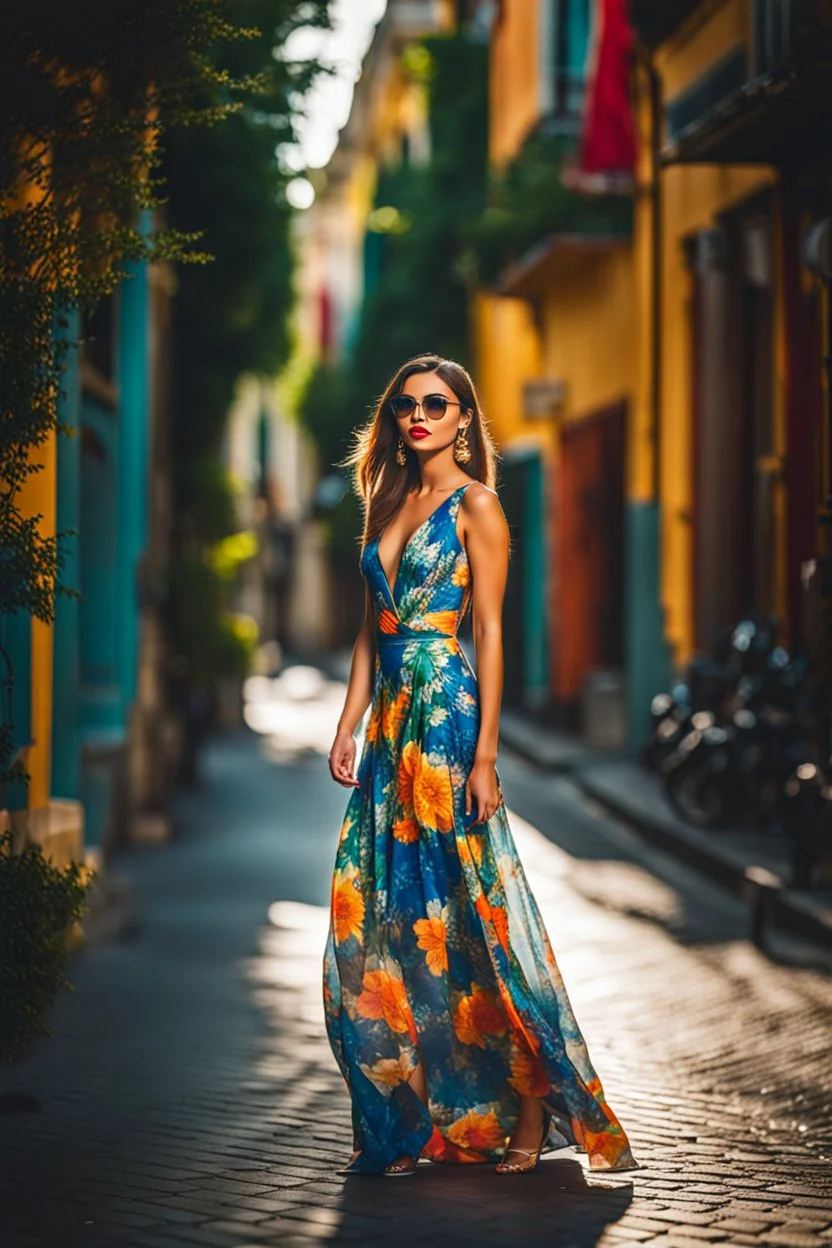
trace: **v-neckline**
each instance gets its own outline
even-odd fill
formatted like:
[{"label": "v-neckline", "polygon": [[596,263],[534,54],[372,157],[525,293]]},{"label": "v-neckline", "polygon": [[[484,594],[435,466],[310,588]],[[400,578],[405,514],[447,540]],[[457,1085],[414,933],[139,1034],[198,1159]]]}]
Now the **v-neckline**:
[{"label": "v-neckline", "polygon": [[389,595],[394,607],[397,607],[395,592],[400,580],[402,565],[407,550],[411,543],[428,523],[432,521],[439,511],[461,490],[467,487],[472,482],[467,482],[462,484],[454,490],[434,508],[408,537],[402,547],[396,571],[395,584],[391,586],[380,556],[379,549],[380,543],[390,526],[375,539],[375,548],[376,558]]}]

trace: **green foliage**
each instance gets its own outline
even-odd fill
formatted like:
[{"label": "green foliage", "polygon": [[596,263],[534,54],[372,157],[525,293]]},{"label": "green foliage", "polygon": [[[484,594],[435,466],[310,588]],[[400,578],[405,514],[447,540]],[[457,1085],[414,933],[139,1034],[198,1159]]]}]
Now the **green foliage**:
[{"label": "green foliage", "polygon": [[633,205],[631,196],[622,194],[585,195],[564,185],[562,174],[566,163],[574,158],[574,144],[568,139],[538,130],[530,135],[515,158],[500,175],[493,175],[486,209],[475,223],[470,234],[470,267],[477,280],[487,285],[494,283],[507,266],[520,259],[526,251],[549,235],[557,233],[600,235],[628,234],[632,228]]},{"label": "green foliage", "polygon": [[346,455],[348,447],[348,436],[354,422],[350,420],[347,406],[350,402],[349,389],[346,371],[341,365],[320,360],[313,366],[298,400],[297,410],[299,419],[314,439],[321,467],[327,473]]},{"label": "green foliage", "polygon": [[46,1012],[66,985],[65,975],[72,949],[71,935],[73,925],[79,921],[86,909],[86,894],[94,873],[76,863],[63,868],[56,867],[44,855],[39,845],[28,841],[20,852],[14,852],[14,835],[8,831],[0,835],[0,951],[0,1063],[10,1065],[23,1057],[38,1036],[52,1034],[43,1022]]},{"label": "green foliage", "polygon": [[[161,136],[172,126],[215,122],[242,106],[234,97],[257,86],[249,77],[236,77],[209,58],[212,46],[252,39],[254,34],[230,23],[231,0],[123,0],[118,5],[92,0],[58,6],[34,3],[0,6],[0,416],[0,448],[4,485],[0,495],[0,614],[21,610],[49,623],[54,617],[55,592],[73,593],[59,584],[63,544],[72,532],[43,537],[37,529],[41,517],[21,514],[19,491],[38,467],[33,453],[58,426],[57,409],[67,352],[76,345],[67,341],[65,312],[76,305],[89,310],[124,278],[126,260],[205,260],[193,247],[196,233],[171,230],[148,234],[140,228],[140,212],[159,207]],[[0,764],[5,775],[10,737],[3,731]]]},{"label": "green foliage", "polygon": [[255,81],[258,89],[240,92],[241,109],[221,127],[179,130],[169,138],[165,167],[170,192],[169,215],[172,225],[187,234],[200,228],[213,262],[205,267],[189,266],[180,272],[174,311],[176,344],[174,453],[175,557],[171,580],[170,638],[184,693],[188,687],[208,690],[216,676],[246,672],[252,645],[249,626],[229,614],[234,579],[225,576],[228,552],[240,554],[233,496],[220,465],[222,441],[237,382],[243,373],[274,374],[290,354],[287,327],[292,301],[291,210],[284,192],[292,174],[281,166],[278,149],[294,137],[294,114],[319,65],[288,62],[278,54],[292,30],[301,25],[329,25],[329,0],[237,0],[234,15],[259,33],[248,41],[218,46],[213,56],[217,64],[228,64],[235,75]]},{"label": "green foliage", "polygon": [[483,211],[487,176],[487,46],[461,33],[427,39],[417,48],[405,49],[405,64],[427,87],[431,159],[424,167],[403,162],[398,168],[380,173],[373,215],[379,221],[379,209],[394,208],[397,214],[388,218],[395,228],[369,233],[368,289],[349,370],[350,388],[341,416],[347,430],[365,417],[368,406],[403,360],[422,351],[433,351],[469,363],[471,357],[469,323],[470,281],[462,261],[469,222]]},{"label": "green foliage", "polygon": [[187,233],[200,229],[214,262],[203,268],[191,266],[181,272],[175,307],[177,425],[176,429],[177,505],[180,513],[200,512],[192,526],[196,534],[203,533],[201,483],[189,473],[187,465],[203,455],[217,458],[234,387],[243,372],[274,374],[290,353],[287,326],[292,300],[293,259],[289,237],[291,210],[284,191],[292,174],[282,167],[276,150],[294,137],[293,113],[319,66],[309,62],[291,63],[277,55],[291,32],[299,25],[329,25],[329,0],[238,0],[234,10],[239,20],[258,29],[256,36],[241,43],[217,46],[216,63],[229,64],[235,76],[256,82],[257,90],[240,92],[241,109],[221,127],[179,130],[170,136],[165,168],[170,194],[169,216],[172,226]]},{"label": "green foliage", "polygon": [[220,578],[227,581],[232,580],[239,570],[242,564],[257,556],[259,545],[256,534],[251,531],[239,531],[226,537],[215,546],[209,557],[209,564]]},{"label": "green foliage", "polygon": [[230,607],[235,582],[225,577],[212,566],[212,552],[209,547],[206,551],[189,549],[178,552],[172,560],[168,590],[172,649],[178,674],[185,687],[210,693],[217,679],[224,676],[246,676],[256,637],[244,620],[231,612]]},{"label": "green foliage", "polygon": [[[374,401],[400,363],[419,352],[435,351],[464,362],[470,360],[469,319],[470,285],[462,260],[470,219],[484,209],[487,167],[487,47],[463,34],[427,38],[402,50],[402,67],[426,88],[431,159],[424,165],[414,164],[405,156],[399,164],[380,169],[365,242],[365,298],[351,355],[343,364],[318,363],[309,376],[298,404],[298,417],[314,437],[322,466],[328,471],[346,456],[354,427],[368,417]],[[353,567],[362,520],[358,501],[350,490],[327,518],[327,544],[334,572]]]}]

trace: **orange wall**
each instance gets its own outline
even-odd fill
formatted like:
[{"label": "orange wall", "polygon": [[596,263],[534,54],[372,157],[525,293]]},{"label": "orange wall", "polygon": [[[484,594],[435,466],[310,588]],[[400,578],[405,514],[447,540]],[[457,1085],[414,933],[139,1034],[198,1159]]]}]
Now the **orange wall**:
[{"label": "orange wall", "polygon": [[[26,762],[31,778],[28,788],[27,804],[30,809],[44,807],[49,803],[51,774],[51,743],[53,672],[53,626],[31,617],[31,733],[34,744]],[[57,431],[52,429],[42,444],[30,452],[31,461],[42,466],[41,470],[29,476],[19,490],[18,505],[22,516],[42,515],[37,528],[41,537],[55,536],[56,528]]]}]

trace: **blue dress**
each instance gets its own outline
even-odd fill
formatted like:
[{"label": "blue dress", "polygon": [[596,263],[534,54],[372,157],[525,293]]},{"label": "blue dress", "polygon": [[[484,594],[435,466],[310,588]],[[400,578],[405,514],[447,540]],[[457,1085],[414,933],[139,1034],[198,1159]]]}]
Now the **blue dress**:
[{"label": "blue dress", "polygon": [[[596,1170],[635,1166],[625,1132],[607,1103],[570,1005],[540,913],[519,860],[503,803],[487,823],[474,825],[475,811],[466,816],[464,789],[474,759],[479,725],[478,684],[455,634],[472,581],[467,556],[457,531],[457,516],[467,483],[449,495],[417,529],[403,550],[394,588],[391,592],[373,539],[363,547],[360,565],[376,606],[377,642],[372,700],[357,775],[340,831],[332,885],[330,924],[323,965],[323,993],[328,1038],[351,1097],[354,1140],[362,1155],[353,1169],[375,1174],[404,1153],[457,1164],[498,1160],[517,1118],[520,1094],[540,1097],[553,1115],[549,1143],[578,1145]],[[407,1080],[420,1060],[424,1062],[428,1105],[410,1087]]]}]

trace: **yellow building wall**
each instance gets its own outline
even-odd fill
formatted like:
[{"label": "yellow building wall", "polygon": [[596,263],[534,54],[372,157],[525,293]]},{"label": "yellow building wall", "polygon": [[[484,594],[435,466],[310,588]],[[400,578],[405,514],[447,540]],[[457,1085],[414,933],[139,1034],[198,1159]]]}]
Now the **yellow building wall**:
[{"label": "yellow building wall", "polygon": [[[692,278],[685,263],[684,243],[699,231],[714,226],[719,216],[774,182],[776,176],[768,166],[676,165],[667,166],[661,177],[662,218],[661,381],[660,490],[663,508],[661,583],[668,641],[679,664],[687,663],[694,651],[693,570],[693,381],[691,304],[693,292]],[[677,35],[657,51],[655,62],[662,79],[665,101],[671,100],[749,34],[748,0],[730,0],[719,7],[703,3],[700,20],[693,19],[684,29],[688,37]],[[644,306],[649,285],[650,211],[644,206],[636,230],[636,269],[639,274],[640,306]],[[646,486],[649,451],[637,453],[634,480],[638,493]],[[778,380],[777,426],[783,428],[782,385]],[[644,380],[638,390],[644,396]]]},{"label": "yellow building wall", "polygon": [[542,305],[542,371],[544,376],[561,379],[566,383],[566,394],[562,412],[564,422],[578,419],[632,396],[636,373],[636,325],[633,313],[633,253],[628,245],[605,254],[575,256],[567,267],[557,269],[547,284]]},{"label": "yellow building wall", "polygon": [[492,164],[498,169],[515,155],[527,133],[540,117],[541,94],[539,52],[540,0],[504,0],[499,17],[492,32],[489,87],[489,157]]},{"label": "yellow building wall", "polygon": [[[540,341],[532,310],[525,300],[502,297],[483,291],[474,295],[472,308],[474,372],[486,417],[498,447],[521,439],[540,443],[544,454],[551,454],[553,434],[550,421],[523,417],[522,382],[540,375]],[[505,0],[492,31],[489,53],[489,162],[498,170],[514,156],[540,115],[539,42],[540,19],[539,0]]]},{"label": "yellow building wall", "polygon": [[691,21],[687,23],[656,52],[655,65],[662,78],[665,100],[672,100],[739,43],[750,44],[751,20],[749,0],[725,0],[718,4],[705,0]]},{"label": "yellow building wall", "polygon": [[541,439],[545,448],[551,443],[551,422],[524,418],[522,407],[522,386],[524,381],[540,375],[539,340],[529,305],[524,300],[504,298],[481,292],[474,296],[472,313],[474,335],[475,379],[482,402],[483,410],[491,432],[498,446],[504,446],[520,438]]}]

